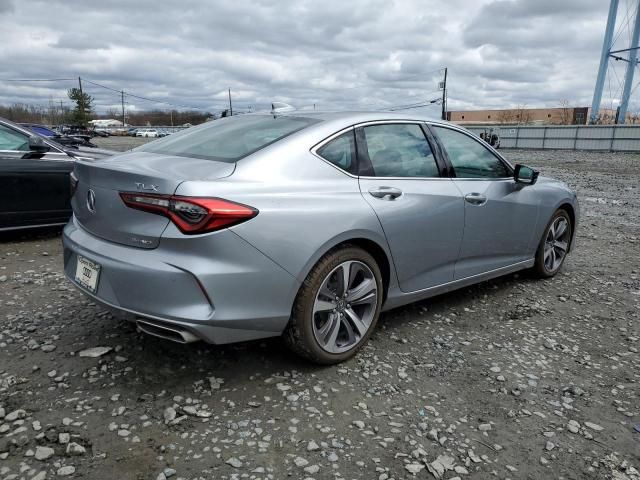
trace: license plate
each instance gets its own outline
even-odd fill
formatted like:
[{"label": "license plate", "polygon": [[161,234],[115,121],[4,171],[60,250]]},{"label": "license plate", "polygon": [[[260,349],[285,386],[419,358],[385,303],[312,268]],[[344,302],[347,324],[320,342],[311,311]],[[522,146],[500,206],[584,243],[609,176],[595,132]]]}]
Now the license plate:
[{"label": "license plate", "polygon": [[82,256],[78,255],[77,258],[77,263],[75,277],[75,281],[80,285],[93,293],[95,293],[97,289],[101,267],[100,265]]}]

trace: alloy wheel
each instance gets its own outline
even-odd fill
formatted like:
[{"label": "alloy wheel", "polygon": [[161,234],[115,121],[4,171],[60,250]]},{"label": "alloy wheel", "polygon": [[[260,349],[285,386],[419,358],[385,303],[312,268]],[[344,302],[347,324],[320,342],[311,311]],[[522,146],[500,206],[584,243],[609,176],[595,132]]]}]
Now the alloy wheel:
[{"label": "alloy wheel", "polygon": [[372,271],[365,263],[353,260],[343,262],[333,269],[324,279],[316,295],[312,314],[313,332],[316,340],[321,348],[330,353],[342,353],[355,347],[366,335],[375,316],[378,298],[378,288],[375,276]]},{"label": "alloy wheel", "polygon": [[563,216],[559,216],[553,221],[548,230],[545,238],[544,253],[544,265],[546,270],[551,273],[557,271],[560,267],[567,253],[571,232],[568,220]]}]

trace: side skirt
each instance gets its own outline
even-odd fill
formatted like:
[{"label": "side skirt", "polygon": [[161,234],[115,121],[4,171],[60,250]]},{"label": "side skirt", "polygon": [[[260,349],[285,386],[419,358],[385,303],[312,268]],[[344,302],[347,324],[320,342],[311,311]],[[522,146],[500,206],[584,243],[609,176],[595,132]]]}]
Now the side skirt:
[{"label": "side skirt", "polygon": [[504,275],[532,267],[535,263],[535,259],[530,259],[486,272],[450,282],[409,293],[405,293],[397,289],[389,294],[382,310],[385,311],[411,303],[438,295]]}]

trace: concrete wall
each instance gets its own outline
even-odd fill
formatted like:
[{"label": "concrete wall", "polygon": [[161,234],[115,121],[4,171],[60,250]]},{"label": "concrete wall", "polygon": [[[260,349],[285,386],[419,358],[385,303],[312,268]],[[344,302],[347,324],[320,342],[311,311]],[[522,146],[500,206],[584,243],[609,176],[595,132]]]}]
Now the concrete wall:
[{"label": "concrete wall", "polygon": [[614,125],[540,126],[517,125],[509,126],[502,125],[498,126],[472,126],[464,125],[467,129],[477,135],[491,128],[498,128],[500,133],[500,148],[545,149],[594,150],[605,151],[640,151],[640,125]]}]

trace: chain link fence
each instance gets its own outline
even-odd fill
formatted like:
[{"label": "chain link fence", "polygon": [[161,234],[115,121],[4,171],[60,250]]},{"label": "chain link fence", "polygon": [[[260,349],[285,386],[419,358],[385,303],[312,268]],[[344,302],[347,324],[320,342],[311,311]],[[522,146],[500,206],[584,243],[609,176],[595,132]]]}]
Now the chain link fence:
[{"label": "chain link fence", "polygon": [[487,133],[492,129],[500,135],[500,148],[537,149],[554,149],[633,152],[640,151],[640,125],[555,125],[541,126],[519,125],[493,125],[489,126],[464,126],[470,131],[479,136],[482,133]]}]

